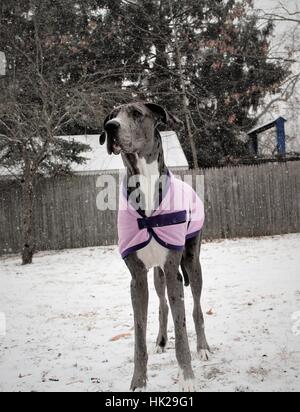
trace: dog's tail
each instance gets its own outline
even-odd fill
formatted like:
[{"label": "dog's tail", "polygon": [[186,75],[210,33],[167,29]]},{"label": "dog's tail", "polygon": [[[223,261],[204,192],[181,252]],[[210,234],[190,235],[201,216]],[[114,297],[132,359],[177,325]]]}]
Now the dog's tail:
[{"label": "dog's tail", "polygon": [[183,275],[184,279],[184,283],[185,287],[188,287],[190,284],[189,276],[183,264],[181,264],[181,268]]}]

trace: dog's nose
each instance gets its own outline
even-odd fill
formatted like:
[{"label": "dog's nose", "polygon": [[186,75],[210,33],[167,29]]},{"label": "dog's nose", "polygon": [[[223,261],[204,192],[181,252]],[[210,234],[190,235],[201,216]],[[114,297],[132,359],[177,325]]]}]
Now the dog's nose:
[{"label": "dog's nose", "polygon": [[107,123],[105,126],[105,130],[108,132],[113,132],[117,131],[120,127],[120,123],[119,122],[115,120],[112,120],[108,122]]}]

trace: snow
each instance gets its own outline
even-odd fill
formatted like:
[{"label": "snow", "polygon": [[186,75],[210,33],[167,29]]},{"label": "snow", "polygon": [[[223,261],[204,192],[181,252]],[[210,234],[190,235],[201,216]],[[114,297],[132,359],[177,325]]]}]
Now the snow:
[{"label": "snow", "polygon": [[[0,259],[0,391],[128,391],[133,367],[133,321],[130,297],[130,276],[115,247],[102,247],[58,252],[38,253],[32,266],[22,267],[17,255]],[[205,284],[204,289],[203,308],[206,314],[207,337],[213,350],[210,362],[197,361],[195,350],[196,342],[192,319],[192,302],[190,289],[186,289],[186,303],[188,318],[188,327],[198,391],[300,391],[300,234],[269,238],[245,239],[203,244],[202,257]],[[169,322],[170,338],[167,352],[163,354],[153,354],[158,326],[158,303],[151,276],[148,337],[149,351],[149,391],[176,391],[178,387],[178,369],[175,359],[173,325]]]}]

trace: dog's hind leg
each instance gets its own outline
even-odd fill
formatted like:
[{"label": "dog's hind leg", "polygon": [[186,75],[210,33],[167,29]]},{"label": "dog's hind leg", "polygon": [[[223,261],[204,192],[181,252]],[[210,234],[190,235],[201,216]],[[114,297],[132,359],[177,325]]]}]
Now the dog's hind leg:
[{"label": "dog's hind leg", "polygon": [[200,251],[201,239],[196,238],[187,242],[186,248],[181,264],[183,269],[188,275],[193,296],[194,304],[193,316],[194,320],[197,337],[197,352],[200,359],[205,360],[209,360],[209,355],[210,349],[206,338],[205,331],[204,318],[201,306],[201,298],[203,282],[202,274],[202,270],[200,262]]},{"label": "dog's hind leg", "polygon": [[194,375],[191,363],[191,356],[187,333],[184,294],[183,280],[181,275],[178,270],[182,254],[175,252],[170,252],[164,269],[166,278],[168,296],[174,322],[175,332],[175,337],[176,355],[179,366],[181,391],[186,392],[192,392],[195,390],[194,385]]},{"label": "dog's hind leg", "polygon": [[200,301],[201,300],[202,286],[202,270],[200,262],[194,262],[193,264],[187,263],[185,264],[186,269],[189,274],[190,283],[193,296],[194,304],[193,316],[194,320],[197,337],[197,352],[200,359],[205,361],[209,360],[210,349],[206,339],[204,319]]},{"label": "dog's hind leg", "polygon": [[155,288],[159,298],[160,307],[159,308],[159,332],[156,344],[156,352],[161,353],[165,352],[166,347],[168,339],[167,331],[168,321],[168,315],[169,311],[168,304],[166,298],[166,281],[164,273],[160,268],[154,268],[154,280]]}]

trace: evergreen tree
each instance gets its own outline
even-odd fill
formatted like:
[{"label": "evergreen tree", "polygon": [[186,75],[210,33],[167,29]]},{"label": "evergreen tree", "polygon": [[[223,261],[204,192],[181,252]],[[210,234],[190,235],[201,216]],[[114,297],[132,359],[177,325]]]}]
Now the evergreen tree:
[{"label": "evergreen tree", "polygon": [[273,30],[271,21],[260,29],[250,0],[229,0],[225,2],[217,0],[137,0],[125,2],[120,10],[122,24],[132,29],[125,37],[122,51],[128,65],[136,69],[130,80],[137,83],[136,92],[141,98],[149,97],[166,106],[185,121],[185,139],[183,143],[188,155],[191,165],[214,166],[249,155],[247,148],[238,138],[241,132],[251,127],[255,121],[249,114],[255,112],[267,93],[276,93],[287,73],[284,67],[269,60],[269,40]]}]

